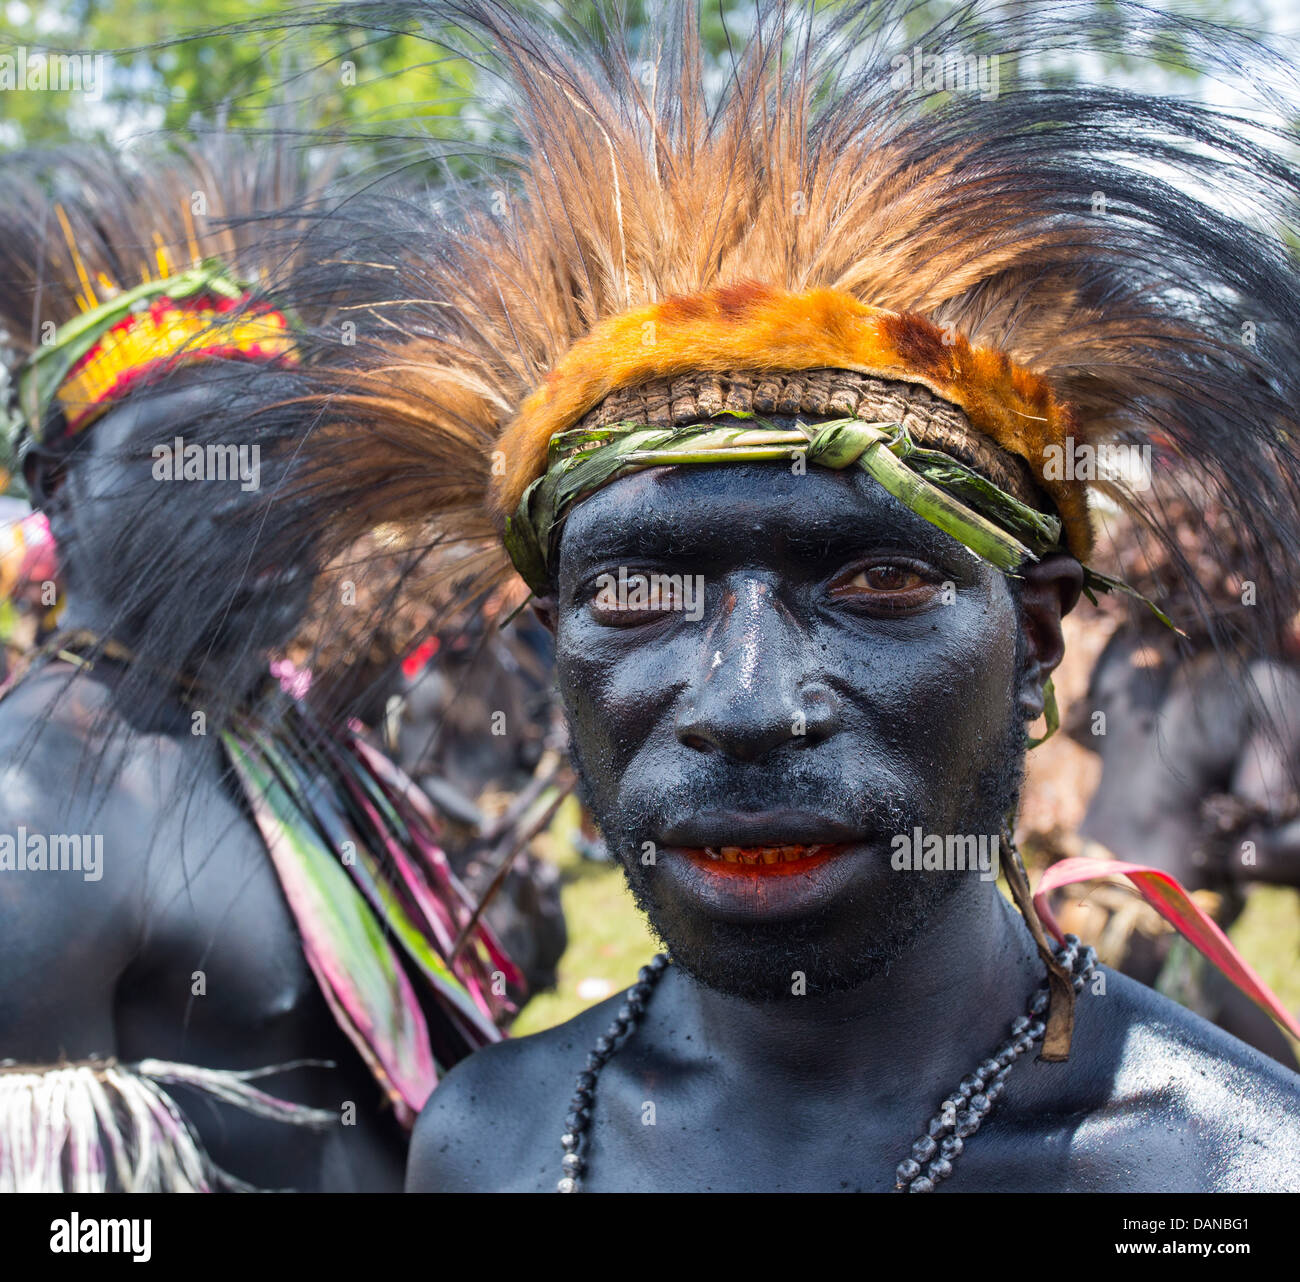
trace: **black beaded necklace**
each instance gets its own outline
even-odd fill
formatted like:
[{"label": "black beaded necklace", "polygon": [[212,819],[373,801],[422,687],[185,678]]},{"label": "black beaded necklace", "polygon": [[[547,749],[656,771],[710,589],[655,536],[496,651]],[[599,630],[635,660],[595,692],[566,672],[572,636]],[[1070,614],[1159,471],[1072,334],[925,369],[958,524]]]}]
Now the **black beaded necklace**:
[{"label": "black beaded necklace", "polygon": [[[1029,1003],[1028,1012],[1012,1021],[1009,1037],[1000,1048],[977,1066],[940,1105],[924,1133],[912,1144],[911,1154],[896,1167],[895,1191],[930,1192],[952,1173],[953,1165],[994,1106],[1016,1061],[1042,1039],[1047,1028],[1043,1017],[1049,1006],[1049,984],[1044,978]],[[587,1164],[583,1149],[590,1123],[599,1073],[620,1046],[626,1042],[642,1018],[655,987],[670,963],[668,957],[660,952],[642,969],[608,1031],[598,1039],[578,1080],[561,1140],[563,1173],[556,1190],[565,1193],[578,1192]],[[1071,974],[1074,992],[1079,994],[1096,970],[1096,953],[1091,946],[1081,947],[1078,937],[1069,934],[1055,952],[1056,960]]]}]

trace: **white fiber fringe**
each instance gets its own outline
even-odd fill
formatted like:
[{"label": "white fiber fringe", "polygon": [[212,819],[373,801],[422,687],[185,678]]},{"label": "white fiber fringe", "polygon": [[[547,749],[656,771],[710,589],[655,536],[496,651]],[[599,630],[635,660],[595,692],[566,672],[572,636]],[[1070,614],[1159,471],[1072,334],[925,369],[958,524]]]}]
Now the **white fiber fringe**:
[{"label": "white fiber fringe", "polygon": [[336,1114],[278,1099],[249,1085],[251,1079],[304,1065],[306,1061],[254,1070],[219,1070],[148,1059],[129,1066],[110,1060],[51,1066],[29,1066],[0,1061],[0,1192],[209,1192],[221,1190],[253,1191],[253,1187],[217,1167],[207,1155],[192,1127],[162,1084],[182,1083],[267,1120],[320,1128],[336,1122]]}]

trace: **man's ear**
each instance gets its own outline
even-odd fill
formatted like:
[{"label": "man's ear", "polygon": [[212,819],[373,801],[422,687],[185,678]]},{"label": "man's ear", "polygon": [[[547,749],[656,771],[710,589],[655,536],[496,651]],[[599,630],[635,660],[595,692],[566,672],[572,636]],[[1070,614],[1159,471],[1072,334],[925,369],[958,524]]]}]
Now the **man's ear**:
[{"label": "man's ear", "polygon": [[532,611],[535,616],[553,636],[556,630],[556,601],[553,594],[541,597],[534,597],[530,604]]},{"label": "man's ear", "polygon": [[1044,711],[1044,686],[1064,655],[1064,642],[1061,621],[1077,602],[1081,594],[1083,582],[1083,568],[1075,558],[1063,554],[1047,557],[1023,570],[1020,598],[1020,608],[1026,643],[1026,660],[1019,697],[1023,720],[1036,720]]},{"label": "man's ear", "polygon": [[37,447],[28,450],[22,464],[24,481],[30,495],[33,507],[47,511],[55,495],[62,485],[65,474],[64,462]]}]

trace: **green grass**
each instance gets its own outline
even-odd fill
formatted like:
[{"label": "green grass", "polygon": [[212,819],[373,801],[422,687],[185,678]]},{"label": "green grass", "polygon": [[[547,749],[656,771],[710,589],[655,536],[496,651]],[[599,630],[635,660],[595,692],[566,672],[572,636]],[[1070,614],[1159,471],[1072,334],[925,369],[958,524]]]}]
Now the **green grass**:
[{"label": "green grass", "polygon": [[[1260,886],[1251,890],[1245,910],[1229,932],[1232,941],[1287,1008],[1293,1012],[1300,1011],[1300,892],[1288,888]],[[1300,1058],[1300,1043],[1292,1043]]]},{"label": "green grass", "polygon": [[1280,887],[1260,886],[1251,892],[1246,908],[1229,933],[1238,948],[1289,1009],[1300,1010],[1300,892]]},{"label": "green grass", "polygon": [[562,900],[568,927],[569,945],[560,963],[558,987],[529,1001],[510,1030],[513,1035],[526,1035],[560,1024],[604,998],[580,996],[577,990],[583,980],[607,980],[609,995],[634,983],[638,971],[659,948],[632,899],[620,870],[612,863],[597,864],[580,858],[571,844],[577,821],[577,803],[565,803],[544,844],[539,840],[536,847],[560,867],[562,879]]}]

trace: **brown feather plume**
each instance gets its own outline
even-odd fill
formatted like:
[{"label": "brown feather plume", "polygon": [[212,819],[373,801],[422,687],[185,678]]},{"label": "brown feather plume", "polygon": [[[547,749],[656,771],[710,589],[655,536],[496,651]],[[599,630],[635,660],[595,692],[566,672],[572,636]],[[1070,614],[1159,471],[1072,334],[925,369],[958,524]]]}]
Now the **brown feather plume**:
[{"label": "brown feather plume", "polygon": [[[427,200],[388,200],[353,215],[326,260],[354,264],[362,330],[356,372],[331,390],[333,427],[321,436],[320,485],[338,485],[354,520],[432,520],[444,537],[492,545],[488,492],[504,467],[500,444],[524,401],[592,327],[635,308],[749,282],[788,291],[836,289],[867,305],[919,316],[1040,376],[1071,413],[1063,421],[1080,445],[1116,440],[1151,447],[1153,467],[1195,471],[1245,526],[1261,578],[1281,548],[1297,550],[1294,352],[1300,324],[1295,261],[1286,244],[1300,192],[1285,114],[1299,95],[1284,52],[1216,27],[1121,3],[1112,34],[1099,33],[1090,6],[1067,4],[1037,18],[1017,6],[963,6],[918,35],[913,6],[857,0],[816,13],[784,2],[760,6],[748,40],[719,61],[706,57],[693,4],[669,3],[637,41],[617,26],[591,30],[484,1],[375,5],[341,11],[348,24],[422,30],[443,46],[471,49],[500,78],[486,101],[506,103],[505,142],[488,150],[474,179],[449,178],[435,217]],[[1092,84],[1031,83],[1023,69],[1060,51],[1157,56],[1175,40],[1212,72],[1269,88],[1268,112],[1247,118],[1175,98]],[[1022,70],[1002,93],[936,92],[905,72],[915,50],[934,58],[987,54]],[[1139,513],[1138,526],[1161,538],[1159,508],[1115,480],[1092,486]]]}]

